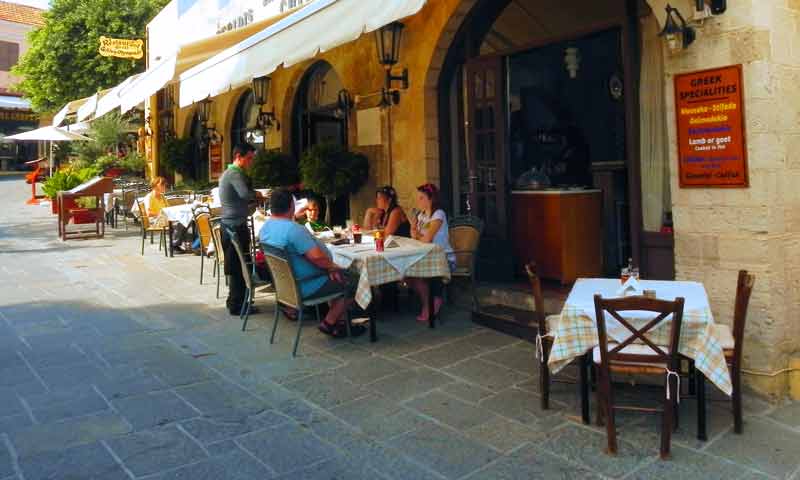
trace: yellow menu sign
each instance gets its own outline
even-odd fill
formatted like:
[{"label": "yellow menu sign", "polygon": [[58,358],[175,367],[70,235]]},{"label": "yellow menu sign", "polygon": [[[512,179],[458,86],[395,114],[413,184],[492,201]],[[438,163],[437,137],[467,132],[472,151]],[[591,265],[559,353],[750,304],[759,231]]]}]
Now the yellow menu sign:
[{"label": "yellow menu sign", "polygon": [[100,41],[99,54],[108,57],[139,59],[143,57],[143,40],[139,39],[120,39],[101,36]]}]

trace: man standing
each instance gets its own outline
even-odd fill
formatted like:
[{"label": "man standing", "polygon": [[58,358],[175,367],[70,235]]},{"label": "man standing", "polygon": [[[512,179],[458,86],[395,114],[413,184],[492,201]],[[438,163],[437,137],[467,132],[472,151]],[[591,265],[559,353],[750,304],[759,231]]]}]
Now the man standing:
[{"label": "man standing", "polygon": [[[243,252],[248,255],[250,251],[250,235],[247,220],[259,195],[252,188],[251,181],[246,171],[250,166],[255,155],[255,149],[249,144],[240,144],[233,147],[233,162],[223,174],[219,181],[219,193],[222,209],[221,219],[222,229],[222,246],[225,258],[224,271],[229,277],[229,292],[226,304],[227,308],[231,315],[239,315],[244,301],[244,296],[246,287],[240,261],[230,238],[235,235]],[[249,313],[256,313],[255,309],[251,308]]]}]

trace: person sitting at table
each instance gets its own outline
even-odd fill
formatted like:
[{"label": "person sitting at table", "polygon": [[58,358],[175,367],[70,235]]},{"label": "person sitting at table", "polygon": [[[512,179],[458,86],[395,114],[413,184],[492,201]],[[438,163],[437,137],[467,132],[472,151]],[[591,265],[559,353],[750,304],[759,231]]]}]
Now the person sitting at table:
[{"label": "person sitting at table", "polygon": [[[143,202],[151,225],[158,227],[164,227],[168,226],[168,219],[161,214],[161,210],[169,206],[167,201],[164,195],[168,188],[168,182],[163,176],[157,176],[151,182],[151,186],[152,190],[145,196]],[[173,238],[172,247],[176,252],[186,253],[190,248],[185,248],[184,245],[192,240],[189,233],[189,229],[179,222],[173,222]]]},{"label": "person sitting at table", "polygon": [[[346,336],[346,326],[343,319],[346,312],[353,300],[351,291],[353,283],[346,272],[338,267],[333,261],[327,248],[306,229],[294,220],[294,200],[292,195],[287,189],[277,189],[272,192],[270,202],[271,216],[260,230],[259,239],[263,245],[283,249],[288,254],[294,273],[299,281],[301,298],[323,296],[343,292],[346,296],[330,302],[329,311],[319,326],[319,330],[328,335],[338,338]],[[363,326],[353,326],[350,332],[354,335],[361,335],[365,330]],[[284,310],[291,319],[296,312]]]},{"label": "person sitting at table", "polygon": [[411,225],[407,216],[403,208],[399,205],[397,193],[393,187],[387,185],[377,189],[375,199],[376,207],[370,208],[366,212],[363,224],[366,229],[382,229],[384,236],[395,235],[407,237],[411,237]]},{"label": "person sitting at table", "polygon": [[298,221],[301,225],[308,225],[312,229],[314,233],[331,229],[324,223],[319,220],[320,211],[321,207],[321,203],[319,199],[315,197],[310,197],[307,202],[307,205],[303,211],[298,214],[299,215]]},{"label": "person sitting at table", "polygon": [[[429,183],[418,187],[416,199],[417,205],[420,211],[417,216],[411,220],[411,237],[421,242],[437,244],[442,248],[447,256],[450,272],[455,269],[455,256],[449,240],[449,230],[446,212],[440,207],[438,187]],[[417,321],[428,322],[430,313],[429,309],[430,295],[433,295],[434,303],[434,315],[438,314],[443,302],[443,283],[437,279],[429,283],[428,279],[416,278],[408,278],[407,283],[419,295],[422,305],[422,309]]]}]

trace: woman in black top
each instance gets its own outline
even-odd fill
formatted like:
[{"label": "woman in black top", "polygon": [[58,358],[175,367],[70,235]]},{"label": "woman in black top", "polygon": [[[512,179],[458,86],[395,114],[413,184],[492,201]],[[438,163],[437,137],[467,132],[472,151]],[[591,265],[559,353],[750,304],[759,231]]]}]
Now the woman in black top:
[{"label": "woman in black top", "polygon": [[411,229],[410,223],[403,209],[398,203],[397,193],[393,187],[387,185],[380,188],[376,191],[376,207],[368,209],[365,215],[363,224],[366,229],[382,229],[385,236],[392,235],[410,237]]}]

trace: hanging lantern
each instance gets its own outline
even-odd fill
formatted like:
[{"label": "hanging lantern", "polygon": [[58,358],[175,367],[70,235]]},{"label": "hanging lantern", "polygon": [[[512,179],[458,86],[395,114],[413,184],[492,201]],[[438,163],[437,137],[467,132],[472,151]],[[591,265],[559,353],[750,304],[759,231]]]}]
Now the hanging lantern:
[{"label": "hanging lantern", "polygon": [[271,78],[268,76],[259,77],[253,78],[252,82],[252,86],[254,97],[254,103],[260,106],[266,104],[269,96],[271,83]]},{"label": "hanging lantern", "polygon": [[200,121],[203,125],[207,124],[210,120],[211,116],[213,102],[210,97],[199,102],[198,116]]},{"label": "hanging lantern", "polygon": [[669,50],[671,54],[676,54],[685,49],[696,39],[696,32],[692,27],[688,26],[684,18],[677,9],[668,4],[666,8],[667,15],[664,27],[659,36],[665,39]]},{"label": "hanging lantern", "polygon": [[388,68],[398,63],[400,55],[400,47],[404,25],[396,21],[382,27],[376,31],[376,40],[379,63]]}]

